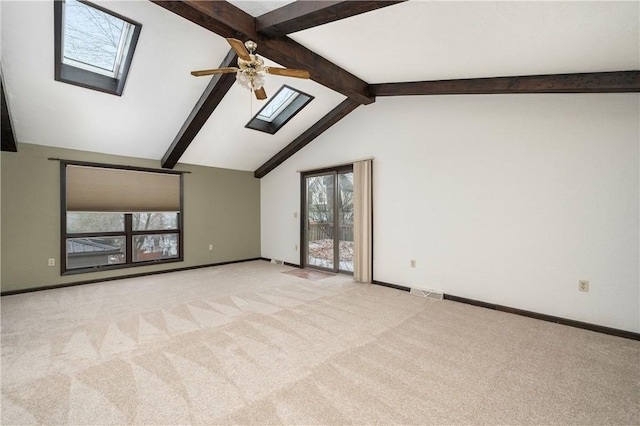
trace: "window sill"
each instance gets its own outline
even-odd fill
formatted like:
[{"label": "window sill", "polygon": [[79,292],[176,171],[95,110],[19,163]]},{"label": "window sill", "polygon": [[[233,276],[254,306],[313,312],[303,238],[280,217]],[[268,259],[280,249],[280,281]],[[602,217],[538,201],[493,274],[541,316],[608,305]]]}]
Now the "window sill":
[{"label": "window sill", "polygon": [[61,276],[74,275],[107,271],[147,266],[170,263],[183,262],[185,258],[179,257],[181,258],[174,258],[157,260],[153,260],[138,262],[131,264],[117,264],[97,266],[91,267],[66,270],[61,273]]}]

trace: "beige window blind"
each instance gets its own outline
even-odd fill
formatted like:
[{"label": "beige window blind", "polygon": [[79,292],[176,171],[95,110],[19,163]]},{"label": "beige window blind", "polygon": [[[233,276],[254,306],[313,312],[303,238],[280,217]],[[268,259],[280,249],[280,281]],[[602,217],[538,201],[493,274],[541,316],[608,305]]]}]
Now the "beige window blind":
[{"label": "beige window blind", "polygon": [[173,174],[75,165],[66,164],[66,195],[67,211],[120,212],[143,212],[180,211],[181,191],[181,175]]}]

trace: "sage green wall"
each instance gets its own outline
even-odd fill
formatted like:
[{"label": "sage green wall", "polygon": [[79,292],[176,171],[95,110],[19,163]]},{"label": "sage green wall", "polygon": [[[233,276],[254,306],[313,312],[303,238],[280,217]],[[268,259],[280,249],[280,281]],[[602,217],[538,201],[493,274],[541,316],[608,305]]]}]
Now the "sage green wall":
[{"label": "sage green wall", "polygon": [[[260,181],[254,178],[252,172],[179,164],[175,169],[192,172],[184,175],[184,261],[166,264],[66,276],[60,276],[60,218],[59,161],[48,161],[49,157],[73,160],[144,167],[160,168],[159,161],[117,156],[19,143],[17,153],[3,152],[0,158],[1,166],[1,279],[0,284],[2,291],[17,290],[125,275],[260,257]],[[49,267],[46,263],[49,258],[56,258],[56,267]],[[213,244],[213,251],[208,250],[209,244]]]}]

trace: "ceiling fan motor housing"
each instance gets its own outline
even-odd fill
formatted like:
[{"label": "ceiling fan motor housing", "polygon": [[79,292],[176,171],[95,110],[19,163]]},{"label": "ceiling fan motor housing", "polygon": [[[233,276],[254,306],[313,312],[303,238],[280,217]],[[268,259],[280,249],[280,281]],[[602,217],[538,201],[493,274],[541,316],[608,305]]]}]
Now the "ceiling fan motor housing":
[{"label": "ceiling fan motor housing", "polygon": [[242,72],[248,75],[253,75],[265,71],[264,62],[260,57],[256,55],[250,54],[251,60],[245,60],[241,58],[238,58],[238,66]]},{"label": "ceiling fan motor housing", "polygon": [[244,43],[244,44],[247,49],[251,55],[257,48],[257,43],[251,40],[249,40]]}]

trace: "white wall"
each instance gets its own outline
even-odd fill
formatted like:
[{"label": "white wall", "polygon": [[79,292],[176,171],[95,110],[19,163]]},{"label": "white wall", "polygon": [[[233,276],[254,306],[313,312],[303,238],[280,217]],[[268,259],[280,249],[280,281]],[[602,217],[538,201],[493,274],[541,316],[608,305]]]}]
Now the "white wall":
[{"label": "white wall", "polygon": [[[299,170],[374,156],[374,279],[388,283],[441,290],[449,294],[636,332],[640,331],[639,223],[640,211],[640,96],[636,94],[574,94],[570,95],[489,95],[380,98],[372,105],[359,108],[267,176],[261,181],[261,256],[299,263],[299,219],[293,217],[300,208]],[[590,292],[578,292],[580,279],[590,280]],[[410,259],[417,259],[417,268],[410,268]]]}]

